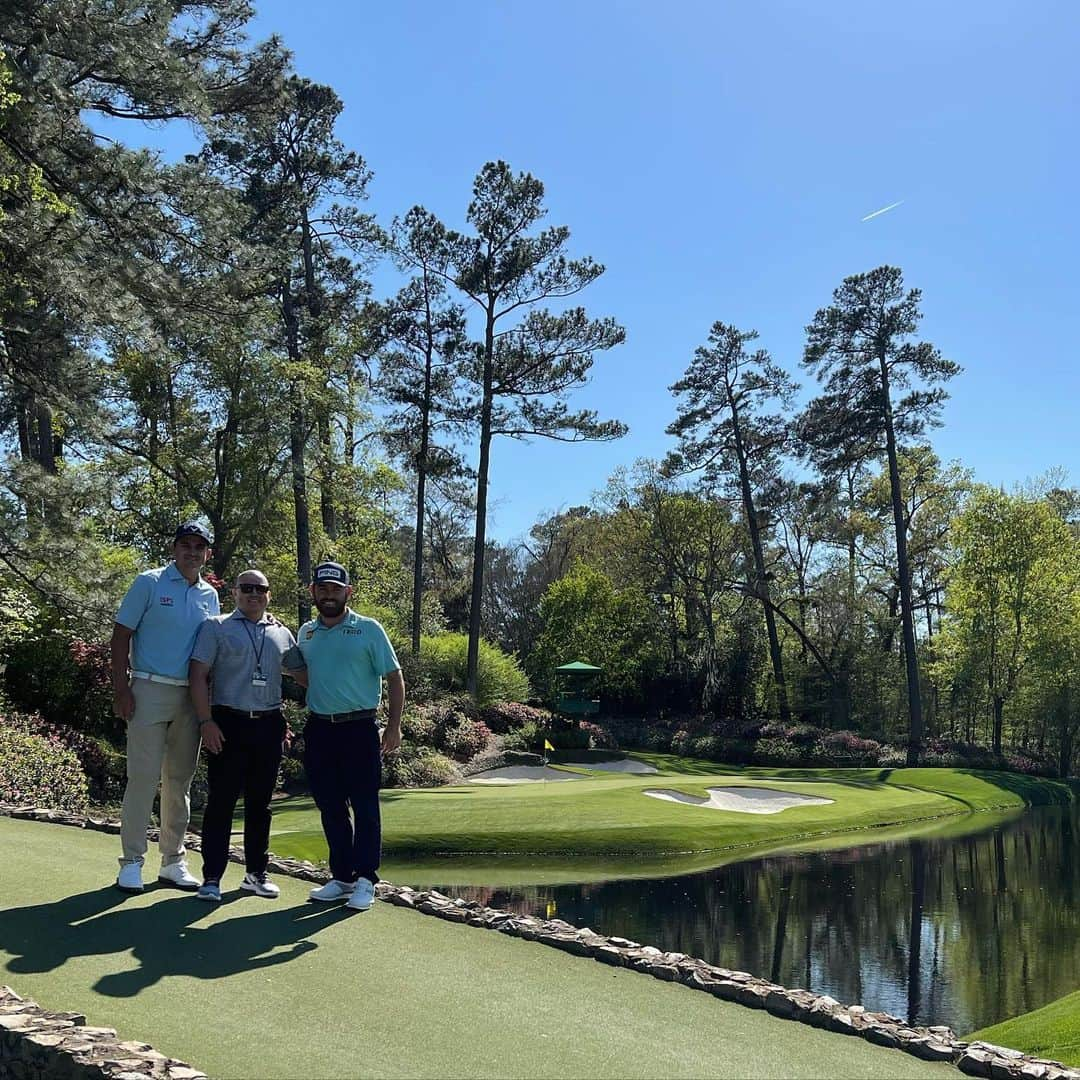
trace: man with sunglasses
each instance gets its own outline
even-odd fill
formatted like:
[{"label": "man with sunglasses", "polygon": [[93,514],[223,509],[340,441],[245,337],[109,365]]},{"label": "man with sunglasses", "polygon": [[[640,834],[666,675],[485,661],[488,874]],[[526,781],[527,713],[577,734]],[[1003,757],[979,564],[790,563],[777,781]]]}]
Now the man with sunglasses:
[{"label": "man with sunglasses", "polygon": [[[345,901],[348,908],[364,912],[372,906],[381,852],[380,788],[382,755],[400,747],[405,686],[396,654],[381,624],[348,608],[352,591],[347,570],[339,563],[325,562],[315,567],[311,591],[319,616],[300,627],[298,645],[283,661],[288,669],[306,668],[308,717],[304,732],[306,773],[328,843],[332,881],[310,892],[310,899],[320,902]],[[381,737],[375,721],[385,679],[388,692],[388,718]]]},{"label": "man with sunglasses", "polygon": [[250,569],[238,575],[233,592],[235,611],[209,620],[201,628],[189,663],[191,695],[200,724],[203,744],[208,752],[208,799],[203,818],[202,847],[204,880],[197,897],[210,902],[221,901],[221,881],[227,865],[234,810],[241,794],[244,800],[244,846],[246,873],[239,888],[265,898],[276,898],[281,890],[267,876],[272,799],[287,730],[282,708],[282,656],[296,645],[292,632],[266,611],[271,597],[268,580],[260,570]]}]

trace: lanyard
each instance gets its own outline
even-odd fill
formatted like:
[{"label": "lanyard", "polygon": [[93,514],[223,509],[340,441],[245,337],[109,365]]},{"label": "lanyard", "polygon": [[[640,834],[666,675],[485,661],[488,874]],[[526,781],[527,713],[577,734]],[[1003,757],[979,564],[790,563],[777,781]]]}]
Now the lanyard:
[{"label": "lanyard", "polygon": [[242,620],[245,630],[250,640],[255,657],[255,676],[262,676],[261,658],[265,644],[266,630],[266,623],[256,624],[261,627],[262,632],[256,647],[256,635],[251,629],[247,618],[243,616]]}]

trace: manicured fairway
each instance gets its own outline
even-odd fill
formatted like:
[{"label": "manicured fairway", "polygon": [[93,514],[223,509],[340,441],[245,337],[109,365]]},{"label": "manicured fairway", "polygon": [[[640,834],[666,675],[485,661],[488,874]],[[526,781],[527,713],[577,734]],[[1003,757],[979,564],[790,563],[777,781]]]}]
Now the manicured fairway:
[{"label": "manicured fairway", "polygon": [[[131,899],[113,889],[117,838],[68,828],[0,818],[0,981],[52,1008],[84,1011],[91,1023],[116,1027],[125,1038],[144,1040],[219,1077],[518,1077],[944,1077],[961,1075],[955,1070],[720,1001],[702,993],[491,932],[458,926],[381,903],[364,915],[305,904],[307,885],[285,879],[278,903],[230,893],[217,908],[175,891],[155,888]],[[231,866],[225,887],[236,887],[241,869]]]},{"label": "manicured fairway", "polygon": [[[847,833],[852,844],[893,826],[919,826],[975,811],[1023,809],[1027,805],[1070,802],[1080,786],[1004,773],[938,769],[736,769],[662,755],[639,755],[660,767],[660,774],[642,777],[608,773],[566,783],[386,791],[383,795],[384,844],[388,865],[450,854],[587,857],[601,862],[614,855],[652,864],[659,869],[639,867],[621,875],[679,872],[724,861],[725,853],[744,855],[798,839],[802,842]],[[646,788],[666,788],[704,797],[707,787],[734,784],[762,786],[831,799],[830,804],[797,807],[766,817],[667,802],[644,796]],[[318,813],[310,799],[295,798],[276,805],[273,846],[278,853],[320,861],[327,857]]]},{"label": "manicured fairway", "polygon": [[1080,990],[1041,1008],[987,1028],[968,1037],[1023,1050],[1035,1056],[1047,1058],[1080,1067]]}]

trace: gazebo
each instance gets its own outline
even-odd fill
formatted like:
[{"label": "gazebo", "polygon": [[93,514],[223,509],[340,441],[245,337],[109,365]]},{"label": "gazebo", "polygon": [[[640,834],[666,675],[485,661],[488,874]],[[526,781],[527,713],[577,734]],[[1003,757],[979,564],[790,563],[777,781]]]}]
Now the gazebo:
[{"label": "gazebo", "polygon": [[566,716],[577,717],[596,715],[599,711],[600,703],[598,697],[594,696],[596,678],[603,672],[602,668],[579,661],[575,661],[555,668],[557,683],[556,711]]}]

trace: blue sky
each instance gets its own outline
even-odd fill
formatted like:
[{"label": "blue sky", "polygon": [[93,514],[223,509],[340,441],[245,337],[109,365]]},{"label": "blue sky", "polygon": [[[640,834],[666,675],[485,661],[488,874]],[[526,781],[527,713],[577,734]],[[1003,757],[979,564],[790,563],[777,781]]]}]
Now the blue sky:
[{"label": "blue sky", "polygon": [[[628,343],[598,358],[591,383],[573,401],[629,423],[630,435],[608,445],[497,442],[493,452],[491,534],[504,539],[526,531],[540,513],[588,501],[616,466],[665,452],[675,405],[668,391],[716,319],[757,330],[777,361],[797,372],[805,326],[845,275],[892,262],[924,293],[924,336],[964,367],[933,443],[943,458],[963,461],[984,482],[1009,486],[1061,465],[1078,484],[1076,424],[1080,379],[1075,361],[1077,114],[1080,7],[1062,2],[854,3],[771,0],[755,5],[686,0],[669,4],[576,0],[533,4],[472,0],[367,4],[258,0],[254,36],[280,33],[302,75],[332,85],[346,103],[338,133],[375,171],[369,207],[384,222],[420,202],[453,226],[461,226],[473,176],[486,160],[501,158],[545,182],[550,222],[569,225],[573,253],[593,255],[609,269],[582,297],[592,314],[612,314],[627,327]],[[899,199],[904,205],[867,223],[861,217]]]}]

